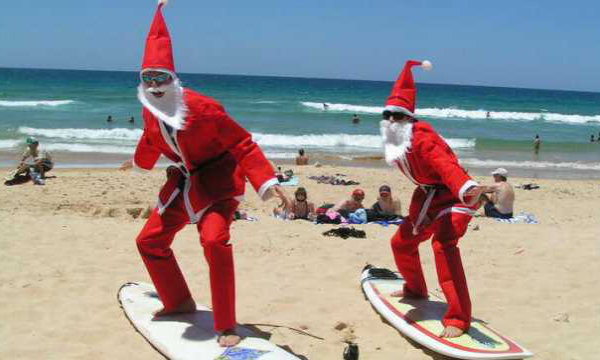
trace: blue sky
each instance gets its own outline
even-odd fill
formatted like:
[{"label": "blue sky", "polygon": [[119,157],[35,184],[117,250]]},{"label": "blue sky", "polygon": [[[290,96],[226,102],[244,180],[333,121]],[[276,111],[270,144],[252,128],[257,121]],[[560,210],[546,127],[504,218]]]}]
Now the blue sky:
[{"label": "blue sky", "polygon": [[[378,80],[393,80],[406,58],[429,59],[434,63],[434,71],[418,77],[422,82],[600,91],[600,1],[543,1],[377,0],[316,1],[235,0],[221,1],[171,0],[164,11],[174,42],[177,69],[181,72],[314,77]],[[14,0],[3,2],[0,18],[0,67],[18,67],[117,70],[138,70],[145,38],[156,4],[155,0]]]}]

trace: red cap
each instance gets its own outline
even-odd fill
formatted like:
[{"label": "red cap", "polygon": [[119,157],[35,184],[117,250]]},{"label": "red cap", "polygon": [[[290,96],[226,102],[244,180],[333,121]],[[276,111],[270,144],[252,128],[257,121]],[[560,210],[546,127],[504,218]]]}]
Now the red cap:
[{"label": "red cap", "polygon": [[364,197],[365,195],[364,191],[361,189],[356,189],[352,192],[352,196],[360,196]]},{"label": "red cap", "polygon": [[145,50],[142,65],[142,70],[149,69],[163,69],[174,73],[175,71],[171,41],[168,29],[164,20],[161,10],[166,1],[160,0],[149,32],[147,36]]},{"label": "red cap", "polygon": [[414,116],[416,101],[416,89],[412,73],[412,66],[421,66],[428,71],[432,66],[429,61],[422,61],[408,60],[406,63],[396,82],[393,87],[390,95],[386,101],[385,105],[385,109],[394,112],[401,112],[409,115]]}]

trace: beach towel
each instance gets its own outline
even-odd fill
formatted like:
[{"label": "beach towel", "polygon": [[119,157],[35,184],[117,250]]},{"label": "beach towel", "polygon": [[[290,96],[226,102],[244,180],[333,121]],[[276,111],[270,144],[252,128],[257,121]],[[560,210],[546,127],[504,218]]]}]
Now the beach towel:
[{"label": "beach towel", "polygon": [[280,181],[280,185],[283,186],[298,186],[299,184],[299,179],[297,176],[293,176],[286,181]]},{"label": "beach towel", "polygon": [[346,185],[344,186],[353,185],[358,185],[361,183],[351,180],[347,180],[338,178],[334,176],[310,176],[309,179],[317,181],[318,183],[336,185]]},{"label": "beach towel", "polygon": [[514,224],[538,224],[538,222],[536,218],[533,214],[524,212],[520,212],[509,219],[504,219],[496,218],[494,219],[498,222]]},{"label": "beach towel", "polygon": [[403,223],[403,219],[399,218],[397,219],[392,220],[384,221],[386,220],[374,221],[368,222],[368,224],[376,224],[386,227],[390,225],[399,225]]}]

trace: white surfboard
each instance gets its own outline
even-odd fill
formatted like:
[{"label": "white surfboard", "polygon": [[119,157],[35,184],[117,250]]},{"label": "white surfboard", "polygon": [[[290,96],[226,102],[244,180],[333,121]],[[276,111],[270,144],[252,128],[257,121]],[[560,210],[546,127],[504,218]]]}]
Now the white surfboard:
[{"label": "white surfboard", "polygon": [[437,336],[442,332],[443,328],[441,321],[447,307],[445,302],[431,294],[429,299],[404,299],[390,297],[391,292],[403,289],[404,281],[399,274],[386,269],[378,269],[369,265],[363,269],[361,277],[362,288],[367,298],[378,313],[384,317],[388,322],[404,335],[435,352],[448,356],[461,359],[520,359],[532,356],[531,352],[487,326],[482,321],[473,319],[469,331],[461,336],[454,338],[441,338]]},{"label": "white surfboard", "polygon": [[299,360],[299,358],[287,352],[268,341],[258,337],[249,329],[239,326],[236,329],[243,339],[236,347],[222,348],[217,342],[217,335],[213,330],[213,318],[211,310],[204,306],[198,305],[198,311],[191,314],[183,314],[154,318],[152,314],[163,307],[153,286],[145,283],[129,283],[122,286],[118,293],[118,299],[126,315],[138,332],[142,334],[150,344],[166,357],[173,360]]}]

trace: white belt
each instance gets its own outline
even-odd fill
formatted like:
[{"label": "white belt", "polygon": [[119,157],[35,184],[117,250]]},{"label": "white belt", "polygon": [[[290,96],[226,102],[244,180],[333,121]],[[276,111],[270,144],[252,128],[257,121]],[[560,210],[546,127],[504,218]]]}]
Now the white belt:
[{"label": "white belt", "polygon": [[[421,209],[415,224],[414,224],[412,233],[414,234],[412,235],[417,235],[419,231],[418,229],[421,224],[423,221],[429,208],[433,198],[437,190],[436,188],[432,188],[427,191],[427,197],[421,208]],[[426,191],[424,187],[421,188],[425,191]]]}]

